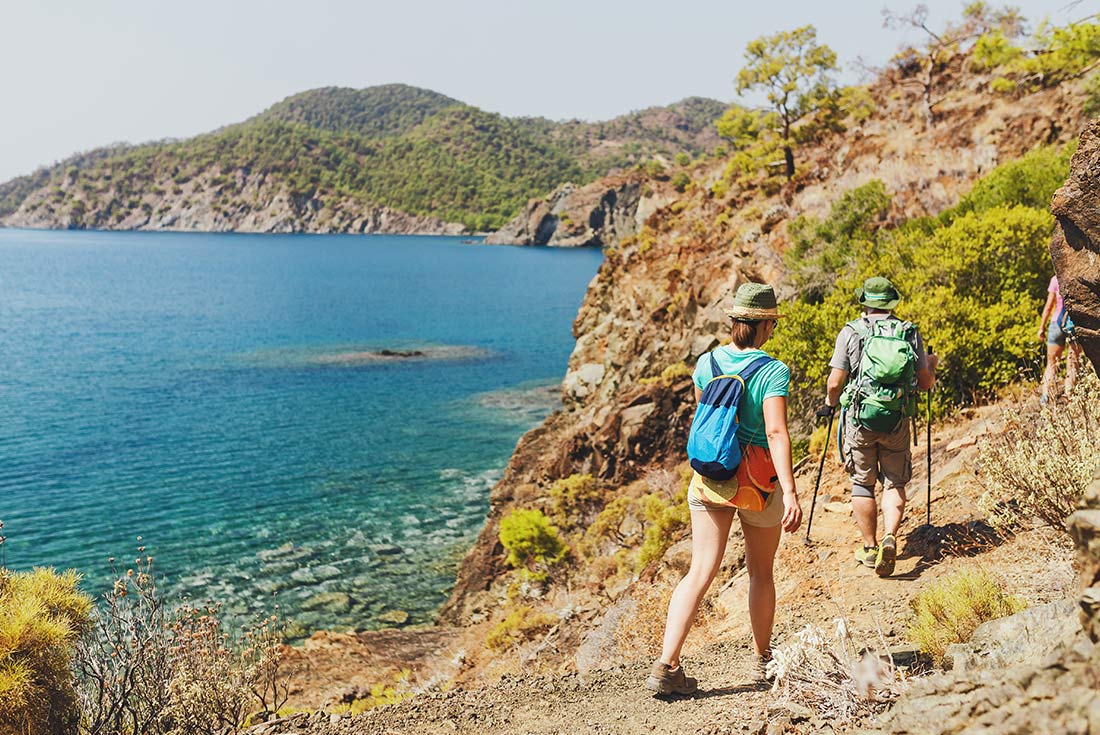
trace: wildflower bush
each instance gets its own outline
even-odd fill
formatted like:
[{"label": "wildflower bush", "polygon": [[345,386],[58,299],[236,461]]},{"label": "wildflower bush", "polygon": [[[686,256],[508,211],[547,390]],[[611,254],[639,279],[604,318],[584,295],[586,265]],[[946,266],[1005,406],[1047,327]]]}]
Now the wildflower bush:
[{"label": "wildflower bush", "polygon": [[829,635],[818,626],[809,624],[774,649],[772,659],[767,666],[768,673],[774,676],[773,690],[779,701],[810,707],[823,720],[843,723],[870,717],[886,709],[908,686],[904,675],[893,663],[884,641],[879,640],[879,646],[862,646],[855,643],[846,620],[837,617],[833,636]]},{"label": "wildflower bush", "polygon": [[90,628],[93,600],[78,589],[79,577],[73,570],[61,573],[41,568],[28,572],[15,572],[0,568],[0,732],[27,735],[66,735],[76,731],[80,716],[80,707],[72,671],[74,651],[82,635]]},{"label": "wildflower bush", "polygon": [[982,623],[1018,612],[1026,606],[1021,600],[1007,594],[999,582],[982,568],[969,568],[952,574],[933,584],[917,595],[911,603],[916,617],[909,629],[909,636],[922,652],[931,656],[934,661],[941,661],[949,645],[969,640],[975,629]]},{"label": "wildflower bush", "polygon": [[274,615],[235,634],[229,631],[216,604],[169,609],[156,583],[152,558],[139,546],[140,555],[124,573],[116,572],[116,581],[105,597],[76,656],[76,672],[84,716],[81,732],[86,735],[205,733],[212,734],[242,728],[251,712],[277,712],[287,701],[290,676],[282,662],[282,628]]},{"label": "wildflower bush", "polygon": [[540,581],[547,579],[550,568],[564,559],[568,552],[568,548],[561,538],[557,527],[553,525],[543,512],[537,509],[517,509],[512,511],[501,520],[499,535],[501,543],[508,552],[507,563],[517,569],[522,569],[529,578]]},{"label": "wildflower bush", "polygon": [[1067,397],[1066,405],[1045,407],[1037,413],[1019,410],[1005,411],[1003,431],[994,433],[982,446],[979,462],[979,477],[985,491],[979,503],[995,526],[1010,527],[1026,516],[1036,517],[1055,529],[1066,532],[1065,520],[1077,507],[1089,482],[1100,469],[1100,378],[1087,369],[1073,391]]}]

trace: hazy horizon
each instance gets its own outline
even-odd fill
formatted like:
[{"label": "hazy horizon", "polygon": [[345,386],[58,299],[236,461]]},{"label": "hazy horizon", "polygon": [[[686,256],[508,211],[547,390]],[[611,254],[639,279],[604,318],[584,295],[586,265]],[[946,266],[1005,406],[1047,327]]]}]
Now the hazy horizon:
[{"label": "hazy horizon", "polygon": [[[736,99],[734,81],[746,43],[756,37],[810,23],[839,56],[846,82],[857,79],[851,64],[859,57],[880,66],[904,43],[920,40],[918,33],[883,29],[881,9],[904,12],[915,4],[864,0],[848,4],[843,13],[805,0],[743,7],[688,0],[671,12],[652,1],[590,3],[566,0],[548,14],[536,5],[484,0],[460,6],[420,0],[394,5],[327,0],[303,13],[301,6],[287,1],[221,3],[199,0],[184,7],[161,8],[120,0],[108,0],[94,8],[71,0],[50,0],[8,8],[0,37],[0,63],[21,73],[9,75],[4,95],[8,115],[0,118],[0,183],[81,152],[112,144],[187,138],[247,119],[288,96],[319,87],[361,88],[396,83],[429,89],[494,113],[564,120],[607,120],[629,112],[698,96],[729,102]],[[1034,27],[1044,16],[1061,23],[1085,14],[1062,0],[1023,0],[1016,4]],[[934,29],[960,14],[963,3],[957,0],[926,1]]]}]

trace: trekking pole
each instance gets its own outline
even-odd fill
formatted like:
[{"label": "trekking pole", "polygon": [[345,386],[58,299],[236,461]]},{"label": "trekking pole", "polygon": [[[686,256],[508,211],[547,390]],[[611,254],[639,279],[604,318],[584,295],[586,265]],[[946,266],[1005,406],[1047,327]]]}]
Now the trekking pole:
[{"label": "trekking pole", "polygon": [[[926,524],[931,527],[931,490],[932,468],[931,439],[932,413],[932,394],[931,387],[927,393],[926,429],[927,469],[927,493]],[[928,346],[928,354],[932,354],[931,346]]]},{"label": "trekking pole", "polygon": [[827,454],[835,410],[834,408],[834,414],[830,414],[826,434],[825,444],[823,448],[816,477],[813,497],[811,505],[811,509],[807,525],[807,532],[803,543],[808,545],[811,541],[810,536],[814,511],[824,464]]}]

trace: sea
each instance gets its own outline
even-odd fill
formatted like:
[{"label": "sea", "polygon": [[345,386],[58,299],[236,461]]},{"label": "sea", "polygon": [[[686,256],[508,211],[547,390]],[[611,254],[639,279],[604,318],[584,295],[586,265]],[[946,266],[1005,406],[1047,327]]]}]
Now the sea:
[{"label": "sea", "polygon": [[248,617],[279,612],[297,638],[320,629],[345,631],[430,622],[449,594],[458,565],[484,523],[490,488],[498,481],[518,438],[560,405],[560,385],[573,344],[572,321],[603,256],[598,250],[487,246],[449,237],[83,232],[0,230],[0,479],[1,563],[18,571],[40,566],[77,569],[89,594],[100,594],[139,557],[152,556],[159,587],[170,603],[214,601],[229,615]]}]

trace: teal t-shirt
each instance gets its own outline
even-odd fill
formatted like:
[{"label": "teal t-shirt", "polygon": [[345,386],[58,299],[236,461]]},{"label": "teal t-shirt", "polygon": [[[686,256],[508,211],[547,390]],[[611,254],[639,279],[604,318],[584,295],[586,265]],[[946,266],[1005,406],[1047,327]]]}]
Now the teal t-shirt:
[{"label": "teal t-shirt", "polygon": [[[789,395],[790,369],[784,364],[776,359],[754,374],[747,384],[745,394],[742,399],[738,437],[741,442],[763,447],[768,447],[763,414],[763,403],[766,398]],[[715,349],[713,353],[724,374],[735,375],[757,358],[768,353],[758,349],[738,350],[731,346],[722,346]],[[710,353],[706,353],[698,359],[693,375],[694,383],[701,391],[713,376],[710,361]]]}]

